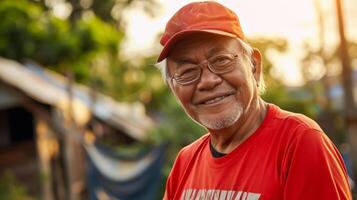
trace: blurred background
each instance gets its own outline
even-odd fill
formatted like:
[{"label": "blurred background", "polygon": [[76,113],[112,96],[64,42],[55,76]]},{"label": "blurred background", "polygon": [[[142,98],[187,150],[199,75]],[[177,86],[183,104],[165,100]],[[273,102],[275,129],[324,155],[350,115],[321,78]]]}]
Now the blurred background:
[{"label": "blurred background", "polygon": [[[176,10],[191,1],[180,0],[0,0],[0,200],[28,200],[43,199],[47,200],[118,199],[162,199],[166,179],[177,153],[180,149],[205,133],[204,129],[191,121],[185,114],[163,81],[160,73],[154,66],[161,47],[158,42],[167,21]],[[340,151],[347,167],[352,187],[357,179],[357,22],[357,2],[353,0],[272,0],[268,1],[248,0],[223,0],[219,2],[236,11],[248,41],[262,52],[265,78],[267,83],[267,90],[263,97],[267,102],[274,103],[287,110],[305,114],[318,122]]]}]

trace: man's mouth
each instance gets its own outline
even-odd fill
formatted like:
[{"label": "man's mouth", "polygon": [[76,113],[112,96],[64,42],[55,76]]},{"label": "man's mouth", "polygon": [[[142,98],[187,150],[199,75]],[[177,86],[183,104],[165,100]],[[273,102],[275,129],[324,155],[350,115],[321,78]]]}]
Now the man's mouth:
[{"label": "man's mouth", "polygon": [[231,94],[227,95],[216,97],[212,99],[210,99],[206,101],[202,102],[202,104],[207,105],[213,104],[221,101],[230,96],[232,95],[229,95]]}]

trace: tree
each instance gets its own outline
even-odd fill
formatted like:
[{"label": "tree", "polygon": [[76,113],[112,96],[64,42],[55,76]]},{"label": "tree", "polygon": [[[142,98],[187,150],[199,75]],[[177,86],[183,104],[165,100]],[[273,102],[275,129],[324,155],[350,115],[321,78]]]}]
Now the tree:
[{"label": "tree", "polygon": [[0,16],[2,19],[0,22],[0,56],[24,62],[28,59],[33,60],[41,65],[63,73],[68,70],[74,71],[76,79],[83,82],[89,81],[91,68],[95,61],[104,57],[108,58],[117,59],[120,43],[123,39],[124,33],[118,31],[111,25],[104,22],[95,16],[88,17],[75,22],[75,26],[73,28],[68,21],[60,19],[43,10],[38,4],[22,0],[14,1],[6,0],[0,2]]},{"label": "tree", "polygon": [[123,9],[124,10],[132,6],[137,6],[143,9],[147,13],[151,16],[155,16],[156,11],[159,6],[158,2],[155,0],[147,0],[143,1],[139,0],[119,0],[121,1],[113,0],[104,0],[106,1],[98,0],[65,0],[61,1],[53,0],[30,0],[34,2],[41,4],[41,7],[47,10],[52,10],[60,4],[68,5],[71,10],[69,18],[74,25],[76,21],[81,19],[81,18],[85,13],[92,12],[99,18],[104,21],[108,23],[114,24],[118,24],[120,28],[124,28],[121,26],[123,22],[122,18]]}]

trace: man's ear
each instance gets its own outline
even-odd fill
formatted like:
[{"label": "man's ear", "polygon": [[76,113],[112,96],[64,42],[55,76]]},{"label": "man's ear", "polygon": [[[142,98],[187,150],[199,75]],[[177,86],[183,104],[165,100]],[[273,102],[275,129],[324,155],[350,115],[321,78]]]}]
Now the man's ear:
[{"label": "man's ear", "polygon": [[260,51],[258,49],[254,48],[251,56],[251,60],[253,68],[252,69],[253,75],[257,83],[258,85],[259,83],[262,71],[262,57]]}]

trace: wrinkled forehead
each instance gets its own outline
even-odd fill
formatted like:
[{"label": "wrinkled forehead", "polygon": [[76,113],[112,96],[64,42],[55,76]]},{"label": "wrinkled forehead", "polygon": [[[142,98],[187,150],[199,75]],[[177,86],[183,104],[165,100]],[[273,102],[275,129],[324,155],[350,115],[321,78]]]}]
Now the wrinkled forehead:
[{"label": "wrinkled forehead", "polygon": [[236,38],[218,35],[212,34],[205,34],[199,33],[201,34],[193,34],[182,39],[175,43],[170,52],[167,60],[175,60],[179,59],[183,57],[195,57],[195,55],[202,55],[206,57],[206,58],[214,55],[220,53],[238,53],[242,48],[240,44]]}]

